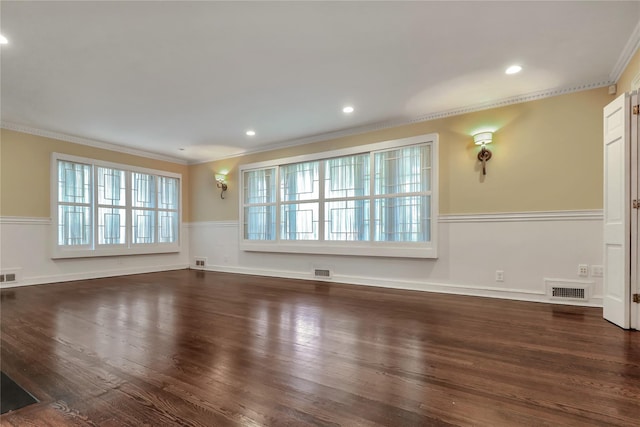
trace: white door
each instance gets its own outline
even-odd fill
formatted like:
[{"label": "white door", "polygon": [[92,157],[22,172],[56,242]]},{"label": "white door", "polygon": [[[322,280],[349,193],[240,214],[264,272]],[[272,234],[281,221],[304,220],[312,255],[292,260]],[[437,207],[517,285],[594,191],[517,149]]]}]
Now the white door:
[{"label": "white door", "polygon": [[[640,204],[640,172],[639,168],[640,160],[640,136],[639,132],[640,118],[640,114],[632,114],[631,119],[631,199],[636,201],[636,204]],[[640,207],[631,210],[631,293],[640,294]],[[640,330],[640,304],[631,303],[631,328]],[[634,92],[631,97],[631,105],[638,105],[640,96]]]},{"label": "white door", "polygon": [[623,94],[604,108],[604,284],[603,315],[605,319],[625,329],[630,328],[630,262],[631,258],[630,249],[630,194],[630,103],[628,94]]}]

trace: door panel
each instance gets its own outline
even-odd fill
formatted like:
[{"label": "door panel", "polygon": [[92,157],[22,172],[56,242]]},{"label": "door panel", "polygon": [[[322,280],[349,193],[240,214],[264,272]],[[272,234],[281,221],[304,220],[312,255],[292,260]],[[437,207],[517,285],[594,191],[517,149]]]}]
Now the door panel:
[{"label": "door panel", "polygon": [[624,94],[605,107],[604,112],[604,269],[604,285],[603,314],[604,318],[625,329],[630,327],[630,182],[630,141],[629,94]]}]

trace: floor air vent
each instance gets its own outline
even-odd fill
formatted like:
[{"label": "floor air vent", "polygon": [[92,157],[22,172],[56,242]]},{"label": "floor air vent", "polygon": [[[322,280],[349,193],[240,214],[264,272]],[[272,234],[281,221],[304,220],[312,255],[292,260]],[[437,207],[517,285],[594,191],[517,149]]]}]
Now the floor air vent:
[{"label": "floor air vent", "polygon": [[331,278],[331,270],[327,269],[314,269],[314,277],[317,278],[327,279]]}]

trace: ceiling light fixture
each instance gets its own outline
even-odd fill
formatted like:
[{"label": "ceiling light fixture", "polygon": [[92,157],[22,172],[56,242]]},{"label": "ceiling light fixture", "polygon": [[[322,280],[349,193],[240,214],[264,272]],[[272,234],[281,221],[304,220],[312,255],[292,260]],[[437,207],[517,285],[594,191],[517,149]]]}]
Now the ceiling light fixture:
[{"label": "ceiling light fixture", "polygon": [[344,107],[342,111],[345,113],[352,113],[354,110],[355,109],[351,106],[348,106]]},{"label": "ceiling light fixture", "polygon": [[8,44],[8,39],[4,36],[0,34],[0,44]]},{"label": "ceiling light fixture", "polygon": [[256,132],[252,130],[247,130],[246,133],[247,136],[255,136],[256,134]]},{"label": "ceiling light fixture", "polygon": [[506,69],[505,73],[509,75],[518,73],[519,72],[522,70],[522,67],[518,65],[512,65]]}]

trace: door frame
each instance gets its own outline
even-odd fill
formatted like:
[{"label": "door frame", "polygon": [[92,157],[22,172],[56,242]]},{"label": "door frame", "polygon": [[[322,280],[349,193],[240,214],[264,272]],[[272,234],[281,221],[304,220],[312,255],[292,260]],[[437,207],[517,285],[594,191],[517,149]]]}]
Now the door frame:
[{"label": "door frame", "polygon": [[[631,199],[640,203],[640,172],[639,168],[640,160],[640,136],[639,132],[640,122],[640,114],[634,114],[631,107],[629,112],[631,124],[630,134],[631,144],[631,163],[630,167],[631,181]],[[631,273],[630,290],[631,294],[640,294],[640,209],[631,209],[631,233],[630,237],[631,241]],[[630,297],[630,325],[632,329],[640,330],[640,304],[633,302]],[[631,106],[635,106],[640,104],[638,91],[631,92]]]}]

